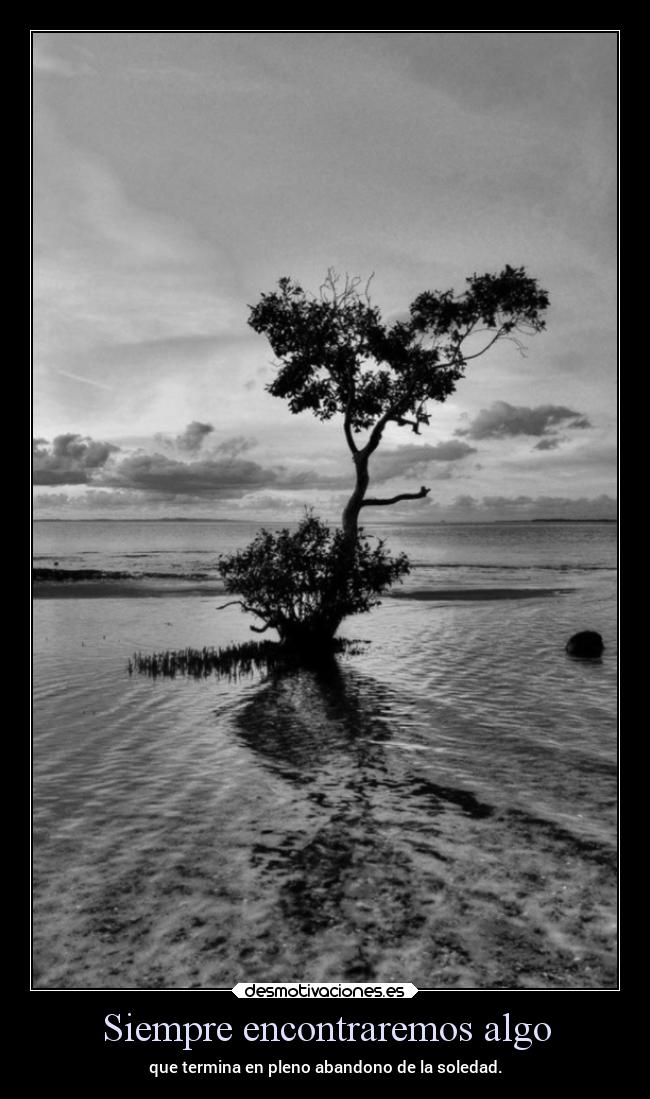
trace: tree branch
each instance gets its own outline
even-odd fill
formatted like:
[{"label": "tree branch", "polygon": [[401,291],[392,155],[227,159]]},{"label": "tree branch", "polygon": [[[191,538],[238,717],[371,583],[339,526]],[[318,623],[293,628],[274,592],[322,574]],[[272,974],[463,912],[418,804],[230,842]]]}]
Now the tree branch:
[{"label": "tree branch", "polygon": [[369,439],[366,445],[363,449],[362,453],[368,457],[377,449],[381,440],[385,426],[390,419],[392,419],[394,412],[392,407],[387,410],[375,424],[371,431]]},{"label": "tree branch", "polygon": [[399,426],[411,426],[415,434],[420,434],[419,428],[420,426],[418,422],[407,419],[401,418],[397,418],[394,422]]},{"label": "tree branch", "polygon": [[357,454],[359,451],[352,431],[351,422],[352,409],[354,401],[354,381],[351,377],[351,386],[349,396],[347,402],[344,419],[344,431],[346,440],[349,448],[353,455]]},{"label": "tree branch", "polygon": [[390,498],[366,498],[361,503],[360,507],[391,505],[403,500],[412,500],[426,497],[430,493],[431,489],[422,486],[417,493],[403,493]]},{"label": "tree branch", "polygon": [[463,360],[466,362],[474,359],[484,354],[500,337],[504,335],[504,331],[503,327],[500,327],[492,339],[479,351],[470,355],[463,355]]},{"label": "tree branch", "polygon": [[[394,421],[401,426],[405,424],[412,424],[412,421],[406,421],[398,414],[397,409],[400,405],[392,404],[375,424],[371,431],[370,437],[362,452],[368,457],[376,450],[380,442],[385,428],[388,422]],[[410,403],[411,397],[411,391],[409,391],[405,399],[406,403]],[[400,402],[403,407],[404,402]]]},{"label": "tree branch", "polygon": [[346,440],[349,448],[353,455],[359,452],[355,441],[347,414],[344,423],[344,431]]},{"label": "tree branch", "polygon": [[[457,350],[463,364],[483,355],[500,338],[505,336],[504,328],[500,327],[494,336],[481,350],[470,355],[461,354],[460,348],[462,344],[467,337],[468,333],[459,341]],[[452,360],[438,364],[438,368],[444,369],[458,364],[452,358]]]},{"label": "tree branch", "polygon": [[237,605],[241,606],[243,610],[256,616],[261,618],[265,621],[265,625],[261,627],[250,625],[250,629],[254,632],[259,633],[263,633],[274,627],[271,621],[267,622],[264,615],[260,612],[251,607],[242,600],[233,600],[221,605],[216,608],[218,610],[224,609],[230,606]]},{"label": "tree branch", "polygon": [[[234,605],[240,605],[244,611],[266,620],[264,614],[245,603],[243,600],[235,600],[227,602],[228,603],[216,607],[217,610],[221,610]],[[258,629],[257,632],[264,632]]]}]

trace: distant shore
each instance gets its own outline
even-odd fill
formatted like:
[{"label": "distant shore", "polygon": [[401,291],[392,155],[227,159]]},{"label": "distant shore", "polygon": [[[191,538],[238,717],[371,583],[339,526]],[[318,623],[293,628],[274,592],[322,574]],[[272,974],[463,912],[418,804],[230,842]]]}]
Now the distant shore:
[{"label": "distant shore", "polygon": [[[425,521],[377,519],[364,521],[364,526],[446,526],[480,526],[500,524],[516,524],[525,525],[529,523],[593,524],[612,523],[616,524],[619,520],[615,517],[583,518],[538,517],[529,519],[498,519],[448,520],[442,519]],[[78,523],[165,523],[181,522],[186,523],[258,523],[257,519],[234,519],[230,517],[217,518],[184,516],[147,517],[129,518],[100,516],[92,518],[50,517],[35,517],[34,522],[47,523],[59,523],[63,522]],[[287,521],[277,518],[264,525],[274,526]],[[289,521],[289,525],[298,520],[294,519]]]}]

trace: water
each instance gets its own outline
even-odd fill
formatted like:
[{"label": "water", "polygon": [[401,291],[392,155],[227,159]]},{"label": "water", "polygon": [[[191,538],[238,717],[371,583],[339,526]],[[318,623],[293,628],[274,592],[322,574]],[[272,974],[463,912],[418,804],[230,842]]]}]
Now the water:
[{"label": "water", "polygon": [[[509,523],[405,525],[366,523],[366,532],[385,539],[394,551],[406,551],[415,569],[481,569],[477,575],[484,579],[488,570],[552,572],[610,570],[616,567],[616,524],[594,523],[573,524],[551,523]],[[239,549],[253,538],[261,525],[253,522],[195,521],[127,521],[41,521],[34,524],[34,565],[42,567],[86,568],[131,572],[137,575],[155,574],[217,578],[217,556]],[[268,529],[276,530],[281,524],[269,522]]]},{"label": "water", "polygon": [[[126,675],[126,658],[133,652],[249,640],[247,618],[235,607],[217,611],[216,557],[248,542],[257,525],[238,523],[36,523],[35,565],[164,574],[168,579],[145,579],[131,596],[84,598],[78,584],[67,597],[34,600],[35,980],[40,988],[228,988],[241,979],[406,980],[432,988],[610,988],[615,986],[616,837],[616,527],[612,524],[513,524],[367,527],[414,562],[400,598],[387,598],[371,614],[347,621],[344,633],[371,641],[365,651],[320,671],[239,681],[155,681]],[[607,647],[601,661],[573,661],[562,651],[570,634],[587,627],[601,631]],[[182,578],[201,576],[188,593]]]}]

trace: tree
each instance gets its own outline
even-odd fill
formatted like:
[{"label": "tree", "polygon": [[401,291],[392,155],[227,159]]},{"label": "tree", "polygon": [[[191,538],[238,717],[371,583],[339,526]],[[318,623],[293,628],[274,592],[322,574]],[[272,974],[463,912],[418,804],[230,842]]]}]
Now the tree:
[{"label": "tree", "polygon": [[295,532],[285,529],[275,534],[263,529],[244,550],[220,559],[220,571],[227,591],[237,593],[241,598],[232,601],[262,620],[263,626],[251,626],[252,631],[261,633],[270,628],[276,629],[282,642],[292,648],[321,649],[331,640],[345,617],[368,611],[379,602],[378,596],[410,569],[405,554],[393,558],[388,555],[381,540],[374,547],[360,531],[352,547],[341,530],[333,532],[313,514],[308,513]]},{"label": "tree", "polygon": [[308,410],[324,422],[339,414],[355,469],[354,488],[343,512],[341,529],[333,533],[318,519],[309,513],[294,533],[262,531],[245,551],[221,558],[219,566],[227,591],[239,595],[239,605],[264,621],[258,632],[274,627],[286,645],[311,651],[327,649],[344,617],[376,606],[378,596],[410,569],[405,555],[391,558],[381,541],[372,549],[358,522],[361,510],[425,497],[431,491],[425,487],[388,498],[368,497],[370,459],[379,446],[388,424],[410,428],[416,434],[430,421],[429,401],[444,402],[453,392],[469,361],[482,356],[500,340],[512,340],[522,350],[521,335],[542,331],[549,296],[523,269],[506,266],[499,274],[471,275],[464,293],[423,291],[411,305],[408,318],[386,325],[358,277],[342,280],[330,270],[317,296],[307,294],[297,282],[282,277],[277,290],[266,294],[250,309],[249,324],[268,339],[279,361],[276,377],[267,388],[271,394],[286,400],[293,414]]},{"label": "tree", "polygon": [[468,362],[484,354],[500,340],[512,340],[521,349],[520,335],[541,332],[549,296],[523,269],[506,266],[499,274],[471,275],[464,293],[424,291],[411,304],[408,318],[386,326],[359,278],[341,280],[330,270],[317,296],[308,295],[299,284],[286,277],[279,280],[278,290],[263,295],[250,310],[249,323],[255,331],[265,335],[279,360],[279,371],[267,391],[286,400],[293,414],[308,410],[323,421],[342,415],[344,435],[356,469],[354,490],[343,512],[342,529],[350,543],[357,537],[359,513],[363,507],[383,506],[427,496],[429,488],[388,498],[368,497],[369,462],[390,422],[418,433],[429,422],[428,401],[444,402],[453,392]]}]

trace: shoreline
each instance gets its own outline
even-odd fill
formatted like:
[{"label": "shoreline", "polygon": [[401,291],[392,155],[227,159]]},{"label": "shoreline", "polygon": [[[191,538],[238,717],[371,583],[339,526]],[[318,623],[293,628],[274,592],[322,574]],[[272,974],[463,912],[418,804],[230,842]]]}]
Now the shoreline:
[{"label": "shoreline", "polygon": [[76,599],[150,598],[179,597],[192,595],[225,597],[224,589],[215,582],[206,582],[200,585],[195,581],[160,581],[135,578],[113,579],[104,578],[95,580],[35,581],[33,585],[33,599]]},{"label": "shoreline", "polygon": [[[34,576],[33,597],[37,599],[157,598],[170,597],[197,596],[226,597],[223,586],[217,581],[164,577],[139,577],[126,574],[102,574],[81,576],[75,573],[57,579]],[[465,588],[421,589],[387,592],[382,598],[389,600],[428,602],[477,602],[542,598],[573,593],[573,587],[525,588],[496,588]]]}]

